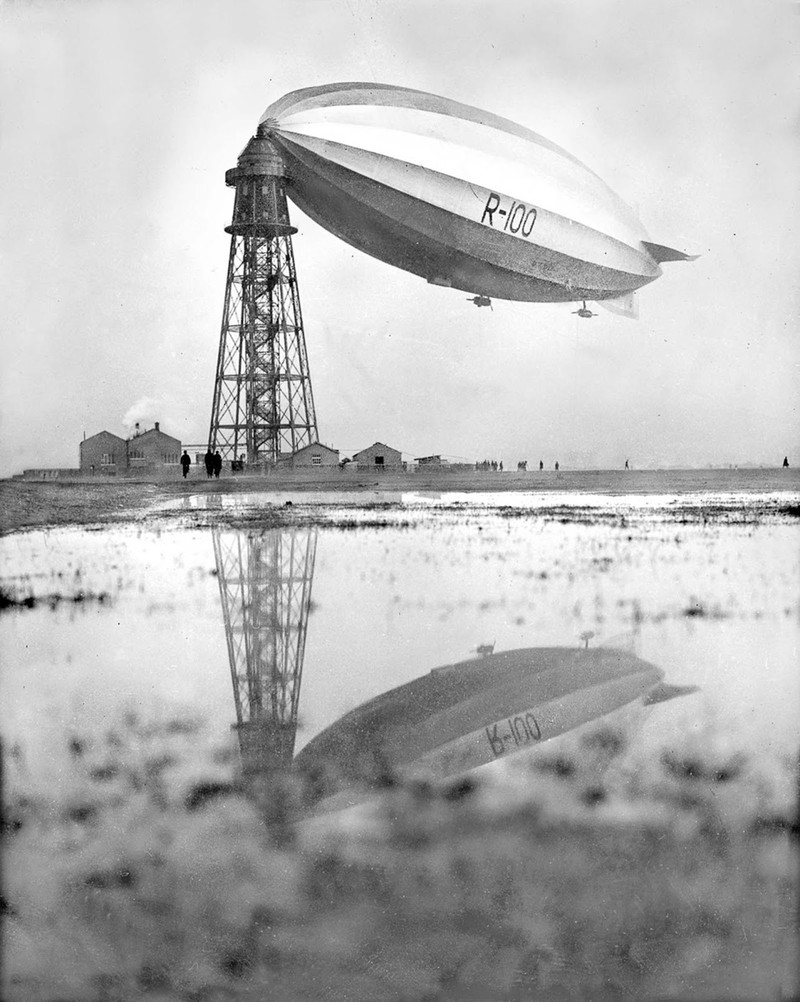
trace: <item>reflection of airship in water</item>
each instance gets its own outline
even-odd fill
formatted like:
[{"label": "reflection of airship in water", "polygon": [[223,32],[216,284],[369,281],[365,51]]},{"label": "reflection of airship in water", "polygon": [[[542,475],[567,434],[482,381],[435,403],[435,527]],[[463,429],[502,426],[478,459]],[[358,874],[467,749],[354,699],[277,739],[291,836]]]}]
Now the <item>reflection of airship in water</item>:
[{"label": "reflection of airship in water", "polygon": [[554,648],[515,649],[441,668],[379,696],[353,710],[310,741],[294,760],[299,768],[319,778],[323,798],[374,780],[376,764],[400,775],[442,778],[463,772],[537,745],[631,705],[649,706],[697,690],[663,683],[664,671],[626,651],[614,648]]},{"label": "reflection of airship in water", "polygon": [[659,277],[661,262],[688,259],[688,254],[651,242],[634,212],[592,171],[569,153],[539,135],[508,120],[448,99],[405,88],[376,84],[344,83],[293,91],[270,106],[262,117],[258,136],[271,140],[284,161],[287,194],[304,212],[341,239],[372,256],[425,278],[428,282],[470,292],[479,306],[485,297],[540,302],[620,299]]},{"label": "reflection of airship in water", "polygon": [[[494,653],[494,643],[478,646],[479,658],[438,668],[357,707],[316,736],[295,757],[294,752],[306,636],[311,603],[317,536],[315,528],[296,527],[258,532],[213,529],[214,548],[231,673],[243,774],[250,779],[294,767],[312,780],[313,801],[324,810],[341,807],[358,800],[386,774],[410,777],[445,778],[538,746],[592,722],[695,691],[695,687],[666,685],[663,670],[627,651],[614,648],[540,647]],[[591,633],[581,636],[587,645]]]}]

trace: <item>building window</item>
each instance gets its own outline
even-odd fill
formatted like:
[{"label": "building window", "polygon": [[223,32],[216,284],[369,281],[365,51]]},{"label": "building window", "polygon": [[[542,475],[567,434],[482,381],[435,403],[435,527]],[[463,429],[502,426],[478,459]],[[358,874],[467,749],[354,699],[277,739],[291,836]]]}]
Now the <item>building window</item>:
[{"label": "building window", "polygon": [[115,461],[115,457],[114,454],[110,454],[104,453],[101,459],[101,465],[114,465]]},{"label": "building window", "polygon": [[312,454],[311,461],[313,465],[317,466],[322,465],[322,459],[321,454]]},{"label": "building window", "polygon": [[383,466],[384,464],[384,456],[380,455],[380,456],[376,455],[374,461],[376,466]]}]

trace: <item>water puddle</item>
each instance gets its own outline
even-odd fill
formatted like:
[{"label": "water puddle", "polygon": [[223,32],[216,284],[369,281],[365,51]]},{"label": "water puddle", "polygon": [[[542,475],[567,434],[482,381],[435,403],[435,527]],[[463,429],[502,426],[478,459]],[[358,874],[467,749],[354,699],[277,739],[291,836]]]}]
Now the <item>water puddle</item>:
[{"label": "water puddle", "polygon": [[[461,738],[484,742],[485,762],[540,742],[644,698],[657,682],[698,691],[651,705],[641,725],[641,740],[661,743],[712,727],[735,747],[791,753],[798,746],[800,690],[795,660],[800,641],[796,534],[792,523],[675,524],[648,498],[613,502],[616,513],[638,512],[637,525],[506,519],[488,494],[457,518],[460,500],[403,495],[404,506],[454,505],[453,519],[341,530],[324,524],[261,530],[110,527],[99,531],[71,528],[13,535],[0,541],[0,579],[9,607],[0,619],[3,668],[0,727],[7,743],[26,746],[29,768],[47,782],[58,776],[66,733],[100,726],[124,705],[145,713],[169,705],[211,721],[216,734],[252,741],[253,724],[278,727],[283,755],[289,757],[367,702],[450,665],[450,678],[480,677],[479,690],[437,708],[438,720],[405,719],[389,705],[380,720],[396,750],[414,746],[439,728],[442,748]],[[561,651],[544,674],[551,680],[574,675],[574,656],[609,649],[625,651],[648,665],[647,685],[591,673],[553,690],[537,666],[542,651]],[[505,652],[525,652],[529,668],[514,682],[504,678],[496,660]],[[359,747],[377,747],[376,723],[355,728]],[[539,498],[514,496],[513,505],[536,506]],[[510,735],[501,750],[491,728]],[[254,502],[239,495],[229,501],[240,508]],[[352,733],[343,744],[354,755]]]},{"label": "water puddle", "polygon": [[206,492],[161,502],[151,508],[151,515],[176,517],[186,525],[244,523],[257,524],[260,518],[272,517],[277,521],[299,520],[344,528],[381,525],[418,526],[434,520],[437,524],[483,520],[488,514],[511,518],[542,517],[567,522],[601,523],[656,522],[750,523],[757,524],[795,519],[800,508],[800,496],[795,492],[745,492],[699,491],[676,494],[620,494],[548,491],[462,492],[360,490],[347,492],[283,491]]},{"label": "water puddle", "polygon": [[7,959],[4,998],[204,997],[504,999],[601,997],[611,985],[630,998],[795,997],[796,855],[786,834],[796,822],[800,622],[796,522],[776,503],[746,517],[706,504],[688,516],[687,498],[576,499],[553,509],[534,497],[404,497],[368,508],[340,498],[332,507],[298,496],[302,517],[268,529],[257,523],[264,495],[186,502],[187,518],[150,518],[139,524],[24,532],[0,539],[0,728],[4,757]]}]

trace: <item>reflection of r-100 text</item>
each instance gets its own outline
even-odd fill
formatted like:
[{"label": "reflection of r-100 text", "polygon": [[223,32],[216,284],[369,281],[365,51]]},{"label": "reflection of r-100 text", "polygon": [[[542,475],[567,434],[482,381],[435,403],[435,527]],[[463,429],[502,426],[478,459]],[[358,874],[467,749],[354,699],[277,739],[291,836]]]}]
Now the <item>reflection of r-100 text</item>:
[{"label": "reflection of r-100 text", "polygon": [[519,715],[486,727],[486,736],[495,757],[505,754],[507,742],[512,743],[514,748],[534,742],[541,739],[541,730],[532,712],[527,712],[523,715]]}]

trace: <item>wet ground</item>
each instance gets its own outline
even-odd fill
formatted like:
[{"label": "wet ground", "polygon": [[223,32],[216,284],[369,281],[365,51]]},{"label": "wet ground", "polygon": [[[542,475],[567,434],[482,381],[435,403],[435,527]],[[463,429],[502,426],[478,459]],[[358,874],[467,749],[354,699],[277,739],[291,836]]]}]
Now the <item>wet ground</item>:
[{"label": "wet ground", "polygon": [[[358,703],[440,666],[476,657],[480,644],[502,649],[583,645],[582,633],[592,631],[589,643],[627,647],[663,669],[671,683],[699,685],[702,694],[659,711],[653,728],[700,728],[712,720],[737,743],[793,750],[798,741],[800,614],[796,520],[784,514],[777,498],[750,498],[749,516],[722,494],[712,500],[723,514],[709,518],[710,507],[670,498],[626,498],[526,496],[427,497],[412,493],[395,499],[386,509],[334,503],[322,509],[317,498],[280,496],[302,524],[272,529],[216,527],[210,529],[114,526],[97,531],[69,528],[19,533],[2,541],[0,574],[7,597],[23,609],[0,620],[3,651],[15,651],[4,674],[3,729],[13,741],[43,730],[35,745],[48,763],[47,736],[88,723],[82,714],[105,716],[125,700],[139,707],[171,700],[218,722],[222,735],[235,719],[225,622],[260,600],[282,644],[301,628],[306,646],[292,667],[299,680],[297,748]],[[246,494],[217,498],[237,519],[252,523],[275,496]],[[269,623],[249,621],[248,646],[263,641]],[[207,512],[208,497],[176,502],[184,510]],[[263,661],[250,670],[273,670]]]},{"label": "wet ground", "polygon": [[209,480],[195,468],[188,479],[63,478],[56,481],[0,480],[0,534],[24,527],[140,521],[159,508],[175,508],[168,502],[202,496],[218,498],[245,493],[284,495],[291,491],[304,495],[317,492],[323,505],[336,493],[355,504],[380,503],[387,497],[413,492],[444,493],[464,492],[468,497],[485,492],[508,493],[535,492],[539,494],[566,493],[571,496],[587,494],[614,496],[659,495],[702,497],[709,493],[736,496],[776,494],[788,501],[800,495],[800,469],[630,470],[492,472],[488,471],[458,472],[443,470],[402,473],[353,470],[349,468],[318,471],[286,470],[264,474],[231,474],[225,471],[219,480]]},{"label": "wet ground", "polygon": [[[419,837],[469,869],[491,850],[484,825],[494,816],[493,840],[502,839],[507,872],[473,881],[484,897],[438,917],[458,940],[464,915],[477,907],[481,922],[500,922],[494,897],[515,873],[525,905],[505,888],[518,944],[506,971],[478,997],[519,998],[603,981],[607,961],[611,987],[684,997],[730,983],[718,980],[720,959],[734,949],[730,923],[758,918],[735,899],[715,901],[704,843],[694,879],[680,872],[697,893],[692,905],[718,917],[663,954],[620,931],[606,959],[578,951],[587,970],[566,969],[568,921],[595,922],[576,896],[574,917],[533,906],[528,872],[519,872],[518,816],[556,775],[581,780],[574,789],[577,813],[602,800],[605,892],[617,902],[624,881],[606,877],[622,858],[638,864],[626,811],[644,796],[652,823],[662,815],[664,782],[689,783],[691,796],[669,801],[686,822],[729,797],[727,781],[741,782],[733,815],[718,816],[740,834],[768,815],[784,833],[792,826],[793,771],[800,745],[800,559],[797,492],[770,490],[638,493],[374,491],[332,493],[245,491],[236,493],[154,494],[133,520],[19,531],[0,539],[2,690],[0,725],[6,756],[6,795],[29,804],[29,826],[39,840],[25,846],[21,873],[42,849],[42,817],[61,817],[68,800],[86,802],[88,780],[108,766],[106,751],[85,765],[84,747],[97,750],[111,728],[122,756],[135,757],[152,741],[201,741],[175,775],[182,793],[237,774],[240,753],[285,762],[362,703],[442,667],[520,649],[623,650],[657,668],[663,683],[697,690],[645,707],[640,694],[611,707],[594,677],[581,684],[579,726],[550,741],[524,740],[524,728],[493,765],[475,774],[483,796],[455,821],[426,800]],[[786,919],[796,898],[789,857],[738,847],[728,864],[770,885],[784,903],[769,919],[740,983],[765,998],[783,997],[796,973]],[[393,875],[385,892],[398,908],[397,952],[385,963],[402,969],[403,992],[318,994],[314,997],[463,998],[471,977],[462,948],[449,944],[462,994],[431,994],[444,967],[432,964],[429,982],[412,990],[404,980],[418,953],[425,883],[402,892]],[[357,844],[386,876],[406,835],[375,826],[381,807],[310,821],[303,850],[314,860],[334,837],[340,862]],[[334,874],[323,893],[353,923],[355,901],[378,898]],[[649,921],[659,905],[644,870],[624,892]],[[571,816],[558,822],[572,864],[586,867]],[[612,767],[591,737],[612,724],[620,753]],[[273,722],[270,748],[248,746],[248,724],[267,718]],[[341,957],[365,957],[361,917]],[[451,886],[427,856],[423,868],[439,894]],[[514,706],[539,714],[536,684]],[[676,866],[682,835],[669,828],[672,847],[663,866]],[[312,932],[290,908],[297,944]],[[565,713],[564,692],[551,701],[542,713]],[[642,953],[619,970],[617,948]],[[303,999],[307,971],[287,979]],[[202,721],[196,734],[168,721]],[[165,998],[187,997],[171,982]],[[534,850],[538,854],[551,837],[543,830]],[[412,748],[420,732],[398,738]],[[415,796],[400,784],[392,796]]]}]

